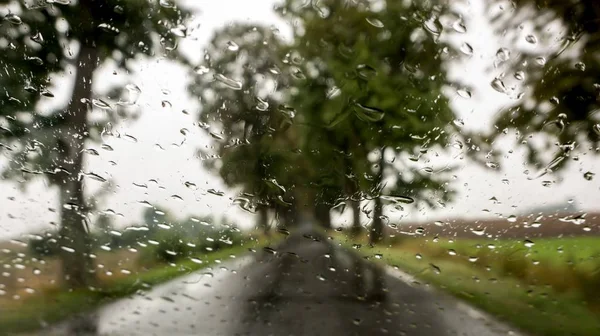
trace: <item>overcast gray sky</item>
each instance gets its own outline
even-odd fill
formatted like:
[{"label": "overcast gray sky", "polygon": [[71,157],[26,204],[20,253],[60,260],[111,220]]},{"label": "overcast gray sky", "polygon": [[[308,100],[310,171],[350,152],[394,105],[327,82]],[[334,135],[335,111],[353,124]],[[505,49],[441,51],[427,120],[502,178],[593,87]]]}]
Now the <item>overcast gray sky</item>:
[{"label": "overcast gray sky", "polygon": [[[130,80],[142,90],[138,103],[142,109],[141,117],[135,121],[124,121],[115,127],[120,133],[134,136],[138,141],[133,143],[123,138],[107,137],[104,141],[115,149],[111,152],[102,150],[99,143],[87,146],[99,150],[100,156],[87,156],[86,170],[111,178],[116,184],[115,191],[103,200],[99,210],[112,210],[120,215],[114,216],[116,223],[122,225],[137,221],[145,207],[140,201],[169,208],[176,216],[211,214],[219,216],[225,213],[245,226],[251,226],[253,219],[231,203],[236,191],[227,189],[217,177],[203,170],[195,153],[196,149],[210,142],[195,126],[197,105],[185,93],[188,79],[182,68],[160,59],[139,63],[135,76]],[[521,213],[530,207],[563,202],[573,196],[579,209],[596,210],[600,192],[598,178],[588,181],[582,177],[586,171],[596,172],[600,162],[591,155],[584,155],[559,176],[550,176],[543,179],[528,180],[522,152],[509,136],[502,145],[506,149],[514,149],[514,153],[504,156],[502,171],[473,165],[460,158],[460,149],[450,153],[451,163],[460,166],[452,185],[459,193],[455,202],[445,207],[427,211],[408,207],[402,215],[411,220],[431,220],[435,218],[461,217],[504,216]],[[476,89],[470,99],[463,98],[450,89],[447,93],[453,107],[468,129],[480,129],[490,127],[490,117],[502,107],[515,103],[508,95],[501,94],[490,87],[491,80],[500,74],[503,69],[489,70],[499,47],[515,47],[502,44],[487,26],[483,15],[480,1],[472,1],[459,6],[465,18],[467,33],[453,37],[455,43],[468,42],[473,48],[473,56],[452,66],[451,76],[464,76]],[[216,28],[236,22],[243,21],[277,26],[284,36],[289,36],[289,28],[272,12],[273,0],[250,1],[244,0],[190,1],[196,13],[192,33],[180,46],[193,60],[202,57],[202,48]],[[51,222],[56,220],[56,213],[51,210],[57,208],[56,190],[50,189],[41,179],[27,187],[27,192],[21,192],[16,182],[0,182],[0,238],[51,227]],[[116,78],[111,69],[105,69],[94,78],[97,89]],[[90,180],[87,185],[91,191],[104,187],[103,183]],[[216,196],[205,192],[211,188],[226,191],[225,196]],[[542,186],[542,180],[553,180],[557,182],[548,187]],[[187,181],[197,184],[197,191],[184,186]],[[429,152],[428,157],[435,163],[435,153]],[[349,216],[343,216],[339,222],[350,221]],[[184,128],[190,131],[185,137],[180,131]],[[499,200],[498,204],[489,201],[492,196]],[[522,33],[526,36],[528,28],[525,24]],[[429,164],[426,157],[422,162],[424,166]],[[138,188],[133,183],[147,186]],[[156,178],[158,184],[148,181]],[[181,113],[185,108],[190,114]],[[163,101],[171,102],[164,107]]]}]

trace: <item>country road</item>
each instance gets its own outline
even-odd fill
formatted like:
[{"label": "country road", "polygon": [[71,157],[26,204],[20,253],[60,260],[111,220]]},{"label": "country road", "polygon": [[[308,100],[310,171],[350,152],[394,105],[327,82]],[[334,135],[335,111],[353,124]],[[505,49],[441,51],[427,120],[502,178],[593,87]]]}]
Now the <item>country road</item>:
[{"label": "country road", "polygon": [[295,232],[280,246],[256,256],[242,257],[184,277],[108,305],[88,316],[42,331],[39,335],[317,335],[471,335],[475,336],[520,335],[516,331],[446,295],[406,281],[407,276],[398,271],[379,268],[343,248],[336,247],[314,231]]}]

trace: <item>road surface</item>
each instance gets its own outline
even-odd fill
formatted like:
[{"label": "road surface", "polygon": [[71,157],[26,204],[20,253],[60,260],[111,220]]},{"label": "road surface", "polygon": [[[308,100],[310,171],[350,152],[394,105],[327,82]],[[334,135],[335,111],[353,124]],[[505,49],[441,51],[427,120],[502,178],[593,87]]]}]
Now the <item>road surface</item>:
[{"label": "road surface", "polygon": [[470,335],[476,336],[519,335],[514,329],[497,322],[474,309],[444,294],[406,282],[402,273],[379,268],[346,250],[335,246],[317,233],[307,230],[293,234],[278,247],[255,255],[227,261],[209,270],[203,270],[108,305],[91,314],[43,331],[43,335],[304,335],[346,336],[351,335]]}]

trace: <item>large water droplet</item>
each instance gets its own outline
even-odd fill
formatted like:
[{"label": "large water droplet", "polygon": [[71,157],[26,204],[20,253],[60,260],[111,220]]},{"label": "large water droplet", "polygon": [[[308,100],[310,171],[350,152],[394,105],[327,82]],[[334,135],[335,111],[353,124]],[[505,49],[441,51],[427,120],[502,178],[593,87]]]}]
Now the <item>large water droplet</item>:
[{"label": "large water droplet", "polygon": [[526,36],[525,39],[528,43],[532,44],[536,44],[537,43],[537,39],[535,35],[530,34]]},{"label": "large water droplet", "polygon": [[239,45],[232,41],[228,41],[226,45],[227,45],[227,49],[230,51],[238,51],[239,49]]},{"label": "large water droplet", "polygon": [[328,99],[332,99],[337,97],[341,94],[341,90],[339,87],[335,86],[334,86],[327,90],[326,97]]},{"label": "large water droplet", "polygon": [[31,36],[31,40],[39,44],[43,44],[44,43],[44,39],[42,34],[38,31],[33,35]]},{"label": "large water droplet", "polygon": [[256,101],[256,109],[260,111],[266,111],[269,107],[269,103],[261,98],[259,97],[255,97]]},{"label": "large water droplet", "polygon": [[460,97],[467,99],[470,99],[472,95],[470,91],[466,89],[459,89],[458,88],[457,93]]},{"label": "large water droplet", "polygon": [[232,204],[238,205],[241,209],[247,212],[252,214],[256,213],[256,207],[251,201],[251,200],[245,197],[237,197],[233,200]]},{"label": "large water droplet", "polygon": [[207,73],[211,70],[209,68],[203,65],[200,65],[196,67],[195,66],[194,70],[197,74],[202,75]]},{"label": "large water droplet", "polygon": [[505,62],[509,60],[510,58],[510,50],[506,48],[502,47],[503,48],[499,48],[496,53],[496,57],[498,62]]},{"label": "large water droplet", "polygon": [[157,223],[157,227],[161,228],[162,229],[168,230],[172,228],[173,227],[169,224],[165,223]]},{"label": "large water droplet", "polygon": [[38,65],[43,65],[44,63],[42,59],[38,57],[34,56],[30,57],[26,57],[26,60],[33,63],[33,64]]},{"label": "large water droplet", "polygon": [[208,189],[207,192],[214,195],[219,196],[224,196],[224,192],[216,190],[211,188],[212,189]]},{"label": "large water droplet", "polygon": [[304,74],[300,68],[296,67],[292,67],[291,69],[291,73],[293,77],[297,79],[302,80],[306,79],[306,75]]},{"label": "large water droplet", "polygon": [[94,156],[99,156],[99,152],[96,149],[90,148],[86,149],[85,148],[84,152]]},{"label": "large water droplet", "polygon": [[492,169],[497,169],[499,167],[498,163],[490,161],[488,161],[484,164],[488,167]]},{"label": "large water droplet", "polygon": [[121,100],[116,104],[123,105],[132,105],[136,104],[140,96],[142,91],[141,90],[136,84],[130,83],[125,86],[126,91],[127,91],[126,95],[125,100]]},{"label": "large water droplet", "polygon": [[463,21],[461,20],[456,20],[452,25],[452,27],[456,32],[461,33],[466,33],[467,29]]},{"label": "large water droplet", "polygon": [[356,112],[357,117],[361,120],[369,122],[374,122],[381,121],[385,115],[384,111],[376,107],[367,106],[359,103],[355,103],[356,107],[358,107],[353,110]]},{"label": "large water droplet", "polygon": [[438,18],[434,16],[429,19],[423,23],[423,27],[430,33],[435,37],[437,37],[441,34],[443,30],[443,26]]},{"label": "large water droplet", "polygon": [[385,195],[381,195],[380,198],[382,200],[391,202],[396,203],[402,203],[409,204],[414,203],[415,200],[411,197],[407,196],[401,196]]},{"label": "large water droplet", "polygon": [[98,28],[107,33],[109,33],[115,35],[119,34],[120,32],[120,30],[114,26],[108,23],[100,23],[98,26]]},{"label": "large water droplet", "polygon": [[74,253],[76,250],[70,247],[66,246],[61,246],[61,249],[65,251],[70,253]]},{"label": "large water droplet", "polygon": [[172,103],[168,100],[162,100],[161,102],[161,106],[164,108],[172,108]]},{"label": "large water droplet", "polygon": [[539,56],[535,58],[535,61],[538,65],[543,66],[546,64],[546,58],[542,56]]},{"label": "large water droplet", "polygon": [[277,252],[274,248],[267,246],[263,248],[263,251],[270,254],[274,254],[273,255],[277,254]]},{"label": "large water droplet", "polygon": [[4,19],[9,22],[15,25],[19,25],[22,24],[22,18],[17,15],[13,13],[9,13],[5,15]]},{"label": "large water droplet", "polygon": [[122,137],[123,139],[128,141],[132,143],[136,143],[138,142],[137,138],[133,136],[128,134],[124,134]]},{"label": "large water droplet", "polygon": [[502,80],[498,78],[494,78],[490,84],[492,88],[498,92],[507,94],[507,89],[504,84]]},{"label": "large water droplet", "polygon": [[472,227],[471,232],[474,234],[478,236],[481,236],[485,234],[485,228],[473,228]]},{"label": "large water droplet", "polygon": [[45,88],[43,88],[40,92],[41,95],[45,97],[52,98],[55,96],[52,92]]},{"label": "large water droplet", "polygon": [[377,28],[383,28],[384,26],[384,24],[379,20],[375,18],[366,18],[366,21],[371,25]]},{"label": "large water droplet", "polygon": [[286,118],[290,119],[294,119],[296,115],[296,111],[293,107],[285,105],[282,105],[278,107],[278,112],[282,113]]},{"label": "large water droplet", "polygon": [[109,104],[106,102],[100,99],[92,99],[92,104],[97,107],[103,109],[109,109],[111,108]]},{"label": "large water droplet", "polygon": [[231,79],[221,74],[216,74],[214,77],[216,80],[222,83],[226,86],[234,90],[241,90],[242,88],[242,82],[237,80]]},{"label": "large water droplet", "polygon": [[153,208],[153,205],[151,204],[147,201],[143,200],[144,201],[139,201],[138,203],[144,206],[149,208]]},{"label": "large water droplet", "polygon": [[473,55],[473,48],[469,43],[465,42],[461,45],[460,50],[460,51],[466,55],[470,56]]},{"label": "large water droplet", "polygon": [[81,173],[81,176],[85,177],[101,182],[107,182],[107,179],[93,172],[89,172],[85,173]]},{"label": "large water droplet", "polygon": [[175,6],[175,5],[174,1],[170,0],[159,0],[159,5],[165,8],[174,8]]},{"label": "large water droplet", "polygon": [[517,71],[516,73],[515,71],[514,78],[521,81],[522,80],[525,78],[525,73],[522,71]]},{"label": "large water droplet", "polygon": [[187,27],[181,24],[178,24],[178,25],[170,29],[170,32],[174,35],[178,37],[186,37],[187,35]]},{"label": "large water droplet", "polygon": [[376,69],[367,64],[359,64],[356,68],[357,74],[362,78],[368,80],[374,77],[377,73]]}]

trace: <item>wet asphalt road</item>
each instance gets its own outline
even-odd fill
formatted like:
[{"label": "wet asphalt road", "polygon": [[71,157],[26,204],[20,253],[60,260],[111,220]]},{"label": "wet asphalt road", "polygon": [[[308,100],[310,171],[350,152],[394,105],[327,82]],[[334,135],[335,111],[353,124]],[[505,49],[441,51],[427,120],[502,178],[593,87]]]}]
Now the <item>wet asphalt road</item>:
[{"label": "wet asphalt road", "polygon": [[343,336],[350,335],[519,335],[514,330],[443,294],[401,280],[401,274],[377,267],[352,253],[329,243],[324,237],[306,231],[292,235],[272,253],[266,252],[225,262],[208,270],[203,270],[114,303],[105,306],[97,312],[74,321],[70,321],[40,333],[44,335],[309,335]]}]

